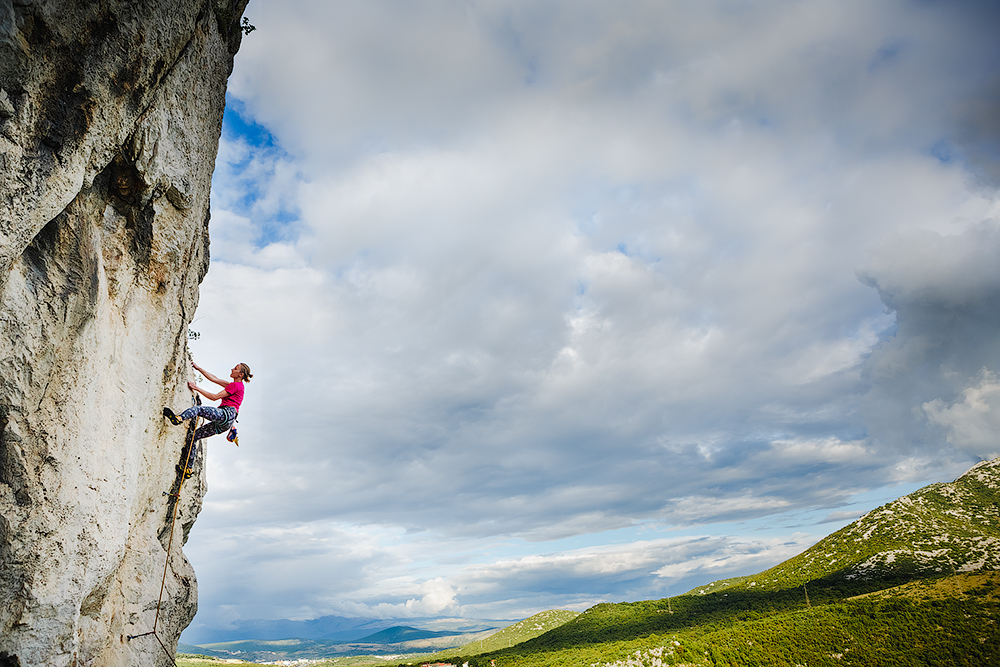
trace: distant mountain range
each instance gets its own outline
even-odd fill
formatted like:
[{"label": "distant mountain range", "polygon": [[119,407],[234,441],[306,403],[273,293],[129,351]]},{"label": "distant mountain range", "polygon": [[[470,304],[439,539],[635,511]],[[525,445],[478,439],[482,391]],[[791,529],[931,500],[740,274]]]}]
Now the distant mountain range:
[{"label": "distant mountain range", "polygon": [[220,628],[195,625],[186,629],[181,638],[188,646],[245,640],[261,640],[272,641],[292,638],[338,642],[360,641],[373,634],[392,627],[407,626],[418,630],[456,635],[472,633],[506,626],[518,620],[490,619],[466,619],[447,617],[395,618],[391,619],[349,618],[330,615],[306,621],[280,620],[249,620],[237,621],[233,626]]},{"label": "distant mountain range", "polygon": [[455,632],[450,632],[419,630],[415,628],[407,626],[394,626],[359,639],[357,643],[391,644],[448,636],[454,636]]},{"label": "distant mountain range", "polygon": [[312,660],[345,656],[426,653],[482,641],[497,631],[493,628],[475,633],[462,633],[421,630],[408,626],[394,626],[352,641],[341,641],[326,639],[287,638],[270,640],[264,639],[249,639],[193,645],[181,643],[178,647],[178,653],[197,654],[220,658],[236,658],[254,662],[303,659]]},{"label": "distant mountain range", "polygon": [[219,658],[238,658],[250,661],[266,661],[331,658],[349,655],[396,654],[424,654],[445,649],[447,654],[455,654],[467,647],[473,647],[480,652],[516,645],[539,635],[576,617],[580,612],[561,610],[549,610],[508,626],[500,630],[490,629],[475,633],[455,634],[454,632],[422,630],[407,626],[394,626],[350,642],[343,642],[320,639],[289,638],[277,640],[250,639],[198,645],[180,644],[177,653],[209,656]]}]

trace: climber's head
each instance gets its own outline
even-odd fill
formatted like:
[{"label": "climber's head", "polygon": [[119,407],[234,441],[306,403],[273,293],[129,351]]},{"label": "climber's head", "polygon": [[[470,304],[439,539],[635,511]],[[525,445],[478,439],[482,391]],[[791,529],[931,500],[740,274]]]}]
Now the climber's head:
[{"label": "climber's head", "polygon": [[248,383],[253,376],[248,365],[244,363],[240,363],[231,370],[230,377],[234,380],[238,381],[242,380]]}]

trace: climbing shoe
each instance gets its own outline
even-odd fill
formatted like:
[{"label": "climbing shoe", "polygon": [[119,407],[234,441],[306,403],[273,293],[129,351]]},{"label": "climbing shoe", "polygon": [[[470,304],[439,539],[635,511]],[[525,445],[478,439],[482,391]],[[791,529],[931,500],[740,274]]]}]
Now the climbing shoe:
[{"label": "climbing shoe", "polygon": [[183,468],[179,465],[174,466],[178,472],[183,474],[183,478],[186,480],[191,478],[193,474],[193,470],[189,468]]},{"label": "climbing shoe", "polygon": [[181,425],[184,421],[178,417],[173,412],[169,407],[164,407],[162,412],[163,416],[167,418],[173,425]]}]

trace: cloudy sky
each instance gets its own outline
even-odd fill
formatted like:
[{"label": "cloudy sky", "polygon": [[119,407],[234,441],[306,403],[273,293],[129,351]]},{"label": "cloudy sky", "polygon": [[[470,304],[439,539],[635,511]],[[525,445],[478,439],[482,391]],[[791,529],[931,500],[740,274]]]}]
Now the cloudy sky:
[{"label": "cloudy sky", "polygon": [[253,0],[246,14],[255,27],[237,57],[213,188],[211,263],[193,328],[203,336],[190,346],[198,362],[219,375],[243,360],[255,373],[241,413],[239,450],[219,437],[208,442],[209,495],[186,549],[200,580],[200,612],[185,638],[244,619],[308,619],[320,616],[518,618],[543,610],[680,594],[699,584],[772,566],[875,507],[926,483],[951,480],[976,461],[1000,454],[1000,18],[995,3],[918,0],[427,0]]}]

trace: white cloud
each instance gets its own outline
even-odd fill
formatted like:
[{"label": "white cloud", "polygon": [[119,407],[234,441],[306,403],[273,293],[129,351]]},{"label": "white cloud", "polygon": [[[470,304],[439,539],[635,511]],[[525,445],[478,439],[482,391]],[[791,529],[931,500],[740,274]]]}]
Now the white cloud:
[{"label": "white cloud", "polygon": [[[214,588],[232,596],[252,580],[262,603],[257,611],[267,616],[305,619],[327,614],[373,618],[415,618],[438,615],[525,616],[556,606],[581,609],[601,601],[632,599],[648,590],[676,596],[698,583],[756,571],[797,553],[819,538],[801,532],[781,538],[735,538],[706,535],[633,540],[629,542],[497,557],[489,552],[517,547],[516,543],[457,542],[430,535],[408,539],[392,529],[324,525],[319,524],[253,532],[238,538],[235,534],[214,543],[211,556],[195,567],[216,580]],[[233,570],[233,553],[236,542],[252,556],[250,570]],[[446,575],[436,573],[444,567],[443,558],[435,562],[434,553],[447,553],[453,559]],[[243,618],[215,615],[211,619],[215,628]],[[332,561],[339,565],[336,573],[323,565]],[[294,571],[284,566],[287,558],[294,558]],[[210,605],[219,602],[211,593]]]},{"label": "white cloud", "polygon": [[720,549],[690,557],[681,562],[668,564],[655,571],[658,576],[668,578],[684,578],[689,579],[698,574],[705,584],[718,579],[727,578],[738,572],[750,572],[754,573],[765,570],[773,563],[780,562],[801,552],[817,541],[815,537],[802,533],[795,533],[787,538],[762,541],[748,541],[734,540],[726,542]]},{"label": "white cloud", "polygon": [[[260,589],[246,590],[216,567],[198,564],[206,613],[306,618],[310,614],[514,614],[550,603],[583,604],[613,594],[643,597],[662,592],[652,571],[688,572],[689,577],[764,565],[800,543],[742,548],[740,539],[675,558],[665,544],[538,552],[544,544],[654,525],[701,525],[817,508],[834,511],[855,494],[901,480],[934,479],[970,459],[995,412],[985,384],[969,387],[967,379],[997,356],[997,194],[936,148],[989,132],[988,115],[956,113],[967,98],[988,109],[987,83],[1000,56],[979,15],[933,3],[557,2],[297,3],[294,10],[272,0],[249,7],[257,31],[245,38],[229,90],[241,114],[268,129],[226,130],[213,189],[212,260],[194,327],[204,334],[191,348],[207,368],[245,361],[255,370],[241,417],[241,449],[211,442],[210,495],[189,550],[207,544],[232,573],[272,561],[288,571]],[[503,559],[470,557],[508,539],[519,545]],[[238,531],[250,531],[252,547],[224,556]],[[281,552],[281,544],[314,544],[323,557]],[[581,590],[546,594],[545,581]]]},{"label": "white cloud", "polygon": [[977,381],[962,392],[963,401],[955,402],[948,406],[939,398],[923,404],[922,408],[930,421],[944,427],[948,433],[947,440],[955,446],[984,458],[993,458],[1000,454],[1000,385],[995,374],[983,368]]}]

